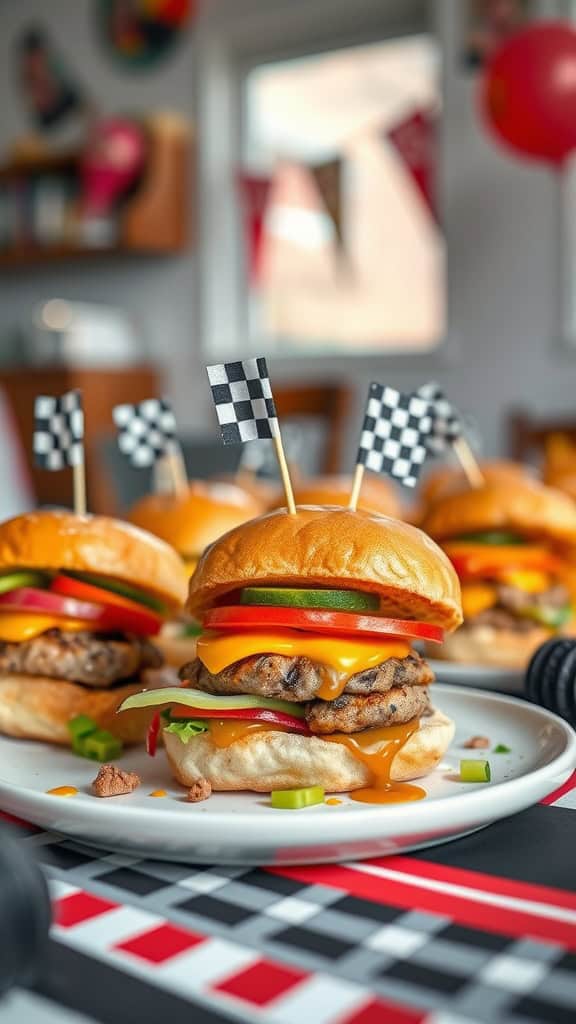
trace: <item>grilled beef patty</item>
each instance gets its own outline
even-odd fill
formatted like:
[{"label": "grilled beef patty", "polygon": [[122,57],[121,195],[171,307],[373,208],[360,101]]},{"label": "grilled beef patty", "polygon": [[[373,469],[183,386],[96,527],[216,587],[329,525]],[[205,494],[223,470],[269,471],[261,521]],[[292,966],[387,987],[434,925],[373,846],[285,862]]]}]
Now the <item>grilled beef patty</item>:
[{"label": "grilled beef patty", "polygon": [[511,585],[499,584],[497,589],[498,595],[498,601],[496,605],[487,609],[467,620],[466,624],[471,626],[482,625],[489,626],[495,629],[504,629],[519,633],[527,633],[532,631],[536,624],[532,618],[522,614],[526,608],[543,608],[556,609],[561,608],[570,603],[570,595],[564,584],[558,583],[546,591],[538,593],[529,593]]},{"label": "grilled beef patty", "polygon": [[[188,663],[179,671],[180,679],[188,681],[193,688],[219,695],[245,693],[297,702],[306,702],[314,699],[323,681],[323,668],[305,657],[290,657],[272,654],[261,654],[246,658],[231,665],[219,673],[212,675],[198,658]],[[404,659],[391,658],[374,668],[351,676],[345,688],[345,694],[364,695],[374,693],[385,693],[393,687],[402,686],[425,686],[434,680],[433,672],[419,654],[414,652]]]},{"label": "grilled beef patty", "polygon": [[87,632],[69,633],[54,628],[31,640],[18,643],[0,642],[0,674],[12,673],[68,680],[92,687],[103,688],[136,675],[144,668],[158,668],[163,662],[161,653],[146,639],[135,636],[94,634]]},{"label": "grilled beef patty", "polygon": [[429,712],[431,706],[427,687],[419,686],[396,686],[384,693],[373,692],[367,696],[358,696],[346,693],[332,701],[315,700],[308,705],[305,716],[309,729],[316,734],[329,734],[335,732],[353,733],[364,729],[402,724]]}]

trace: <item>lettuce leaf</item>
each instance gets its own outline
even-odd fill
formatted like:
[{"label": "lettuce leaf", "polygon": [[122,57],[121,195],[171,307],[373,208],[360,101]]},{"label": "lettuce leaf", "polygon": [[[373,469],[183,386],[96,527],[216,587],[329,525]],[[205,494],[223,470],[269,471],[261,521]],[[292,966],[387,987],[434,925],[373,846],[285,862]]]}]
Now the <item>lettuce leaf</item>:
[{"label": "lettuce leaf", "polygon": [[174,719],[164,716],[164,731],[178,736],[182,743],[187,744],[190,739],[204,732],[208,731],[208,724],[203,721],[192,719]]}]

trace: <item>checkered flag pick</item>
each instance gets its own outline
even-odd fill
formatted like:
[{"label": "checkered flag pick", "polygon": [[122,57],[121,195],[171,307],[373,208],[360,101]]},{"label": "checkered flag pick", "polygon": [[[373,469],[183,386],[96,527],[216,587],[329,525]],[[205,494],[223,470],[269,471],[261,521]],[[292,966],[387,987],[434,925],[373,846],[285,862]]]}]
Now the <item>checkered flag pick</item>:
[{"label": "checkered flag pick", "polygon": [[370,388],[357,458],[357,464],[378,473],[384,473],[398,480],[405,486],[414,487],[427,454],[427,442],[433,427],[433,419],[428,402],[418,395],[402,393],[392,388],[372,382]]},{"label": "checkered flag pick", "polygon": [[213,365],[207,367],[208,376],[222,437],[224,444],[236,444],[261,439],[278,437],[279,431],[277,416],[265,358],[260,357],[247,360]]},{"label": "checkered flag pick", "polygon": [[432,432],[426,442],[429,449],[436,454],[440,454],[462,436],[463,428],[461,417],[453,405],[448,401],[439,385],[432,381],[423,385],[417,390],[416,394],[431,404],[432,408],[433,419]]},{"label": "checkered flag pick", "polygon": [[34,416],[33,452],[35,464],[40,468],[55,471],[84,464],[84,420],[81,392],[74,390],[59,396],[40,395],[35,399]]},{"label": "checkered flag pick", "polygon": [[176,436],[176,421],[170,404],[164,399],[151,398],[136,404],[124,404],[116,406],[113,411],[113,417],[118,430],[118,446],[135,468],[146,468],[151,466],[160,458],[167,455],[180,452],[180,446]]}]

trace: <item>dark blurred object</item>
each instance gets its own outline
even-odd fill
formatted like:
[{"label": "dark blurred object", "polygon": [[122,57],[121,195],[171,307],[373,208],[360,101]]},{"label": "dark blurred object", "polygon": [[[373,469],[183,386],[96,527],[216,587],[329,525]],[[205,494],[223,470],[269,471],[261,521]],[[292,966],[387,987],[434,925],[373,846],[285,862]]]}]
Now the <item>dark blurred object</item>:
[{"label": "dark blurred object", "polygon": [[548,641],[537,650],[529,663],[525,678],[526,694],[531,701],[553,711],[574,726],[576,726],[576,639],[564,638],[555,638]]},{"label": "dark blurred object", "polygon": [[97,0],[103,37],[109,49],[120,64],[131,70],[142,70],[155,65],[164,58],[183,35],[190,17],[197,12],[198,0],[123,0]]},{"label": "dark blurred object", "polygon": [[38,866],[26,848],[14,836],[8,828],[1,826],[0,834],[0,997],[15,985],[24,986],[33,982],[39,970],[47,941],[51,917],[49,896],[46,882]]},{"label": "dark blurred object", "polygon": [[466,67],[474,69],[482,66],[505,40],[515,33],[526,19],[530,5],[529,0],[473,0],[462,6],[472,10],[463,55],[463,62]]},{"label": "dark blurred object", "polygon": [[78,389],[82,392],[86,424],[86,474],[89,510],[94,513],[113,514],[117,509],[115,491],[102,460],[97,439],[113,430],[112,408],[122,402],[138,402],[161,391],[160,381],[155,368],[143,364],[112,370],[92,370],[48,367],[40,369],[26,368],[0,371],[0,387],[4,388],[23,445],[38,504],[68,506],[72,503],[72,470],[68,469],[58,473],[47,473],[32,465],[32,441],[34,400],[38,394],[59,394]]},{"label": "dark blurred object", "polygon": [[321,464],[315,471],[325,473],[335,473],[340,470],[344,439],[351,402],[351,392],[349,388],[337,383],[321,385],[282,385],[274,388],[274,400],[281,425],[288,419],[298,417],[310,417],[319,420],[325,428],[325,446]]},{"label": "dark blurred object", "polygon": [[567,22],[537,22],[513,36],[497,51],[487,67],[481,89],[481,105],[487,124],[498,140],[518,156],[550,163],[559,171],[576,147],[576,120],[574,116],[576,101],[576,30]]},{"label": "dark blurred object", "polygon": [[533,462],[540,463],[547,447],[550,443],[552,435],[561,434],[576,444],[576,416],[569,414],[565,416],[555,416],[549,419],[536,417],[530,411],[523,409],[518,409],[511,412],[508,419],[508,446],[512,458],[520,462]]},{"label": "dark blurred object", "polygon": [[36,127],[42,130],[50,130],[59,124],[69,116],[85,109],[85,100],[80,89],[65,66],[45,31],[37,26],[24,31],[17,44],[18,71],[22,90],[26,104]]}]

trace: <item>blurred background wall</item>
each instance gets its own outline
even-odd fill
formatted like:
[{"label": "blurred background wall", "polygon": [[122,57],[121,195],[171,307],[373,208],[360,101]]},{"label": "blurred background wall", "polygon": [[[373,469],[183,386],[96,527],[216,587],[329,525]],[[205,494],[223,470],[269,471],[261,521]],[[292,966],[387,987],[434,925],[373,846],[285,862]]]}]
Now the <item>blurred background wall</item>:
[{"label": "blurred background wall", "polygon": [[[400,363],[395,356],[340,358],[272,359],[275,379],[302,377],[319,380],[341,376],[353,381],[358,410],[372,377],[408,390],[421,382],[424,375],[439,378],[457,403],[478,420],[486,451],[493,454],[506,448],[504,420],[509,408],[522,403],[542,412],[572,407],[576,374],[574,352],[563,346],[559,288],[562,226],[558,177],[544,168],[510,159],[486,137],[475,111],[475,79],[463,71],[458,60],[458,0],[440,0],[434,7],[442,42],[446,92],[442,137],[444,223],[448,245],[449,287],[448,342],[445,352]],[[204,428],[213,423],[203,368],[209,356],[202,351],[198,249],[197,238],[188,251],[167,259],[148,258],[25,268],[19,272],[2,272],[0,284],[0,330],[3,339],[28,316],[33,305],[53,295],[120,306],[135,315],[150,355],[162,366],[181,429]],[[195,69],[202,32],[190,33],[169,61],[143,77],[122,74],[95,43],[93,0],[0,0],[0,150],[4,152],[23,126],[22,103],[15,88],[11,50],[15,38],[30,21],[41,20],[65,43],[68,65],[89,83],[106,114],[169,108],[195,118]],[[244,6],[257,33],[259,13],[298,5],[305,20],[307,0],[214,0],[213,18],[224,22]],[[348,435],[350,452],[356,444],[355,430]],[[382,0],[381,8],[395,8],[389,0]],[[196,233],[194,203],[190,225]]]}]

